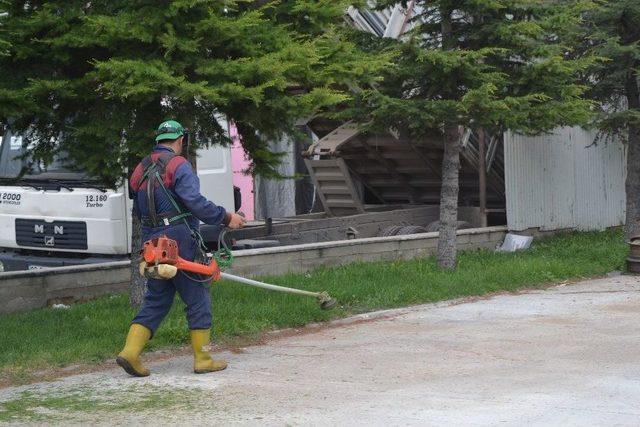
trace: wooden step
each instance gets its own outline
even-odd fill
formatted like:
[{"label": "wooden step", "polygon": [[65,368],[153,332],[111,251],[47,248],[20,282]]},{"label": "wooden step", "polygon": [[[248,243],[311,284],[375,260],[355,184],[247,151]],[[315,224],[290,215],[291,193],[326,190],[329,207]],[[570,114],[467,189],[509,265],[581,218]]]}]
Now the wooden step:
[{"label": "wooden step", "polygon": [[338,167],[338,163],[336,159],[325,159],[323,160],[309,160],[309,162],[314,169],[316,168],[325,167]]},{"label": "wooden step", "polygon": [[325,172],[315,173],[315,175],[316,179],[320,182],[331,181],[340,181],[344,182],[345,178],[343,174],[339,171],[335,172]]},{"label": "wooden step", "polygon": [[348,195],[350,194],[350,190],[348,189],[346,185],[322,185],[321,183],[320,187],[321,191],[326,194],[344,194]]},{"label": "wooden step", "polygon": [[318,160],[305,159],[305,163],[309,172],[311,178],[314,183],[319,198],[327,214],[333,216],[365,212],[363,203],[352,179],[351,174],[343,159],[339,158],[334,159]]},{"label": "wooden step", "polygon": [[330,207],[345,208],[350,208],[357,209],[357,207],[354,201],[352,200],[343,200],[331,198],[326,199],[326,201]]}]

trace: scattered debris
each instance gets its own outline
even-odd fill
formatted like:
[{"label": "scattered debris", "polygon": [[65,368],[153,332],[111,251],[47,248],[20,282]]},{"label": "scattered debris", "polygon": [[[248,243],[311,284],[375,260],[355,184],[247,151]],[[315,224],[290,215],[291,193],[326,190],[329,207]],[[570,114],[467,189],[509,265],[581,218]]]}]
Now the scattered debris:
[{"label": "scattered debris", "polygon": [[508,233],[505,237],[503,244],[496,250],[499,252],[514,252],[520,250],[524,250],[528,249],[533,241],[533,236],[525,236]]},{"label": "scattered debris", "polygon": [[65,310],[70,308],[70,306],[65,304],[54,304],[53,306],[52,304],[52,309],[63,309]]}]

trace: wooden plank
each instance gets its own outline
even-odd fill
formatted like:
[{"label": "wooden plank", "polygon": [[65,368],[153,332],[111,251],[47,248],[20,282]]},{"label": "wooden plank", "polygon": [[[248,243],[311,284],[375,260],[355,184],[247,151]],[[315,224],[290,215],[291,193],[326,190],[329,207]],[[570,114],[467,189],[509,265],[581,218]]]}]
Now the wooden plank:
[{"label": "wooden plank", "polygon": [[[422,165],[411,165],[401,164],[396,167],[396,171],[401,174],[412,176],[418,175],[429,176],[434,176],[434,174],[428,169]],[[363,170],[362,169],[361,174],[371,175],[372,174],[391,174],[387,168],[383,166],[379,165],[373,165],[365,167],[367,168]]]},{"label": "wooden plank", "polygon": [[412,189],[410,184],[408,178],[398,172],[395,165],[387,159],[383,157],[381,153],[369,145],[368,141],[366,141],[361,138],[359,141],[364,149],[381,164],[386,168],[387,168],[388,172],[409,189],[410,197],[410,201],[415,203],[415,198],[414,189]]},{"label": "wooden plank", "polygon": [[316,189],[316,191],[323,207],[328,216],[332,216],[333,215],[329,206],[321,190],[320,184],[318,180],[314,171],[313,165],[311,160],[305,158],[304,161],[309,173],[311,179]]},{"label": "wooden plank", "polygon": [[[403,159],[408,158],[416,160],[421,160],[416,158],[416,155],[412,151],[389,149],[385,148],[384,153],[385,157]],[[344,150],[340,152],[340,157],[346,160],[359,160],[368,157],[366,154],[359,151]],[[430,150],[422,154],[435,164],[441,164],[442,152],[440,151]]]},{"label": "wooden plank", "polygon": [[406,142],[413,151],[424,163],[437,177],[441,177],[441,172],[439,168],[419,149],[417,147],[411,140],[406,140]]},{"label": "wooden plank", "polygon": [[353,182],[351,178],[350,173],[343,160],[341,158],[328,160],[314,160],[306,159],[307,166],[313,173],[312,179],[320,198],[322,204],[326,212],[331,215],[338,215],[337,207],[342,214],[344,209],[351,209],[356,212],[360,213],[364,213],[364,207]]},{"label": "wooden plank", "polygon": [[334,159],[317,160],[313,159],[309,159],[310,164],[315,168],[322,167],[337,167],[336,160]]},{"label": "wooden plank", "polygon": [[361,132],[358,125],[352,122],[348,122],[334,130],[314,144],[306,151],[305,155],[309,156],[315,154],[333,154],[340,146],[345,144],[354,138],[358,136]]},{"label": "wooden plank", "polygon": [[401,147],[406,146],[402,142],[391,135],[381,135],[376,134],[372,135],[367,135],[366,138],[368,143],[371,147],[378,148],[388,148]]},{"label": "wooden plank", "polygon": [[[359,237],[366,237],[375,236],[375,231],[371,234],[367,234],[367,230],[373,230],[379,227],[385,228],[391,225],[404,223],[418,225],[425,225],[438,218],[439,206],[430,206],[410,207],[404,204],[399,204],[395,207],[378,205],[386,210],[379,212],[368,212],[353,215],[354,209],[349,210],[352,214],[346,217],[339,216],[319,218],[308,221],[298,222],[296,218],[291,218],[293,222],[285,224],[274,224],[270,236],[266,232],[266,227],[254,227],[231,231],[230,236],[235,239],[243,239],[266,238],[280,240],[282,244],[295,244],[344,238],[344,231],[349,227],[355,227],[361,233]],[[340,215],[340,209],[335,214]],[[461,212],[466,208],[460,207]]]},{"label": "wooden plank", "polygon": [[[335,215],[341,217],[354,215],[354,209],[350,208],[334,208]],[[344,237],[346,238],[346,234]]]},{"label": "wooden plank", "polygon": [[[316,174],[324,172],[332,173],[339,173],[340,171],[336,164],[329,166],[315,166],[314,164],[313,168]],[[335,159],[334,162],[335,164]]]},{"label": "wooden plank", "polygon": [[324,193],[328,195],[331,194],[351,194],[350,190],[348,189],[346,185],[344,186],[332,185],[321,185],[321,188]]},{"label": "wooden plank", "polygon": [[[476,147],[477,141],[473,134],[467,131],[468,137],[468,142],[461,152],[463,160],[470,166],[477,171],[480,169],[480,156],[478,147]],[[491,189],[501,195],[505,195],[505,186],[503,178],[493,169],[489,171],[487,178],[487,184]],[[486,157],[484,157],[485,161]]]},{"label": "wooden plank", "polygon": [[358,208],[354,200],[350,199],[341,199],[327,198],[327,202],[329,206],[333,209],[334,208],[352,208],[355,210],[359,209]]},{"label": "wooden plank", "polygon": [[[441,185],[441,181],[434,179],[425,179],[418,178],[412,179],[410,181],[411,186],[417,188],[439,188]],[[396,188],[402,188],[402,185],[396,182],[385,179],[381,177],[374,179],[370,179],[369,182],[372,186],[383,188],[387,187]],[[470,179],[463,180],[461,179],[459,183],[461,188],[467,188],[477,190],[477,180],[468,180]]]},{"label": "wooden plank", "polygon": [[345,182],[349,190],[350,190],[351,196],[359,212],[364,213],[365,211],[363,203],[356,188],[354,184],[349,170],[346,164],[343,159],[339,158],[337,160],[338,166],[342,172],[345,178]]},{"label": "wooden plank", "polygon": [[353,202],[353,203],[355,207],[356,203],[353,199],[351,195],[351,193],[343,194],[338,194],[334,193],[330,194],[325,193],[325,198],[329,204],[332,201],[348,201]]},{"label": "wooden plank", "polygon": [[333,181],[344,182],[344,176],[342,173],[338,172],[321,172],[319,173],[314,173],[315,176],[317,181],[321,182],[326,181]]},{"label": "wooden plank", "polygon": [[383,203],[385,203],[384,199],[376,189],[371,185],[370,185],[369,181],[362,176],[356,171],[344,162],[350,172],[352,176],[356,177],[370,192],[376,198]]},{"label": "wooden plank", "polygon": [[381,180],[370,180],[369,183],[379,189],[379,191],[384,191],[384,189],[389,188],[406,188],[405,186],[400,183],[392,181],[393,180],[383,180],[379,179]]},{"label": "wooden plank", "polygon": [[415,164],[416,160],[420,160],[420,164],[422,165],[424,164],[420,157],[418,157],[414,151],[408,150],[407,151],[385,150],[384,152],[384,156],[389,159],[401,161],[406,162],[411,162]]}]

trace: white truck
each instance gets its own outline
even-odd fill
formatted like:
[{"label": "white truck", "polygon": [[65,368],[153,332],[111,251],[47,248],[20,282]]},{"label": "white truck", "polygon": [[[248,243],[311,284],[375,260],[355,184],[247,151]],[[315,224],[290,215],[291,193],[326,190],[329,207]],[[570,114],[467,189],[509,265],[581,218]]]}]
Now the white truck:
[{"label": "white truck", "polygon": [[[128,258],[131,251],[131,225],[132,205],[126,185],[116,189],[109,189],[82,173],[69,170],[59,159],[46,167],[39,167],[15,181],[24,163],[19,157],[23,152],[22,138],[6,128],[0,140],[0,271],[13,271],[113,261]],[[234,193],[230,148],[218,146],[198,151],[198,171],[203,195],[230,210],[237,211],[237,197]]]}]

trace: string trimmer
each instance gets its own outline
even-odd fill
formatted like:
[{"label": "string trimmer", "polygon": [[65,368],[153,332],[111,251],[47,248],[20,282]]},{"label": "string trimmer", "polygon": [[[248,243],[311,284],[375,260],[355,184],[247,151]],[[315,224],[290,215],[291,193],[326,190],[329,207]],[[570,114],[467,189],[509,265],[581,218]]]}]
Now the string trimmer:
[{"label": "string trimmer", "polygon": [[183,274],[194,273],[204,276],[204,279],[193,279],[200,282],[213,282],[218,281],[222,278],[233,282],[269,290],[311,297],[315,298],[323,311],[331,309],[338,303],[335,299],[331,298],[327,292],[314,292],[274,285],[221,272],[221,266],[229,266],[231,258],[229,249],[225,248],[212,257],[208,257],[205,263],[194,262],[185,260],[178,255],[178,245],[176,241],[164,236],[144,242],[142,252],[142,259],[139,266],[141,275],[148,278],[163,279],[172,279],[180,270]]}]

